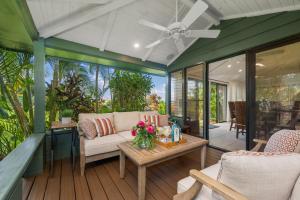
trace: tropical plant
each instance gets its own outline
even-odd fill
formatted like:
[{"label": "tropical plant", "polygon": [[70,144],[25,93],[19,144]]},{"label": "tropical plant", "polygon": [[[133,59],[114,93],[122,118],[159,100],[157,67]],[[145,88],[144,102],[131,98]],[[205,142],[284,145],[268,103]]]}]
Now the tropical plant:
[{"label": "tropical plant", "polygon": [[166,114],[166,105],[164,101],[160,100],[158,106],[158,113],[164,115]]},{"label": "tropical plant", "polygon": [[151,88],[153,88],[152,80],[150,76],[139,73],[135,73],[126,71],[116,70],[110,81],[110,89],[112,96],[112,111],[140,111],[144,110],[147,104],[146,100],[146,96],[151,93]]},{"label": "tropical plant", "polygon": [[71,109],[64,109],[61,114],[62,117],[73,117],[73,110]]},{"label": "tropical plant", "polygon": [[92,98],[84,93],[84,86],[82,77],[74,73],[69,73],[71,74],[66,75],[65,80],[56,88],[55,88],[57,92],[56,97],[57,104],[59,108],[60,112],[61,111],[65,109],[71,109],[73,110],[73,114],[72,118],[77,122],[79,113],[95,112],[93,107],[92,104]]}]

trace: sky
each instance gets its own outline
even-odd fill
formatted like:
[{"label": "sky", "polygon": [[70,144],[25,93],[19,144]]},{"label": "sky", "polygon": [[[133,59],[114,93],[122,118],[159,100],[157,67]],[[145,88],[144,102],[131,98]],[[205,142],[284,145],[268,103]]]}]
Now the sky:
[{"label": "sky", "polygon": [[[152,94],[155,93],[159,96],[160,96],[163,101],[165,100],[166,90],[167,78],[153,75],[149,75],[152,79],[154,87],[152,88],[151,92]],[[50,83],[52,79],[53,75],[53,70],[49,63],[46,63],[45,68],[45,81],[48,83]],[[110,99],[110,92],[109,90],[105,93],[104,98],[105,99]],[[93,81],[95,81],[95,75],[93,74],[90,75],[90,80]],[[99,84],[100,86],[103,85],[103,80],[99,80]],[[88,64],[84,63],[82,63],[82,65],[88,67]]]}]

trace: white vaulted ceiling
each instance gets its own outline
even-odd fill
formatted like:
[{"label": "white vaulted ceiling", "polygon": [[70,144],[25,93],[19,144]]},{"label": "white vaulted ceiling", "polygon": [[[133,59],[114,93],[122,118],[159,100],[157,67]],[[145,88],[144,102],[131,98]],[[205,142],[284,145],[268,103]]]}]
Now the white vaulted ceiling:
[{"label": "white vaulted ceiling", "polygon": [[[26,0],[35,24],[42,37],[55,37],[78,43],[87,45],[104,50],[115,52],[130,56],[163,64],[169,64],[182,53],[177,50],[173,40],[167,40],[161,44],[151,49],[144,49],[146,45],[164,36],[162,32],[143,26],[137,22],[141,19],[145,19],[166,26],[175,21],[175,0]],[[209,5],[209,10],[192,24],[191,29],[199,29],[208,28],[214,24],[218,24],[218,20],[260,15],[277,12],[300,9],[300,0],[205,0]],[[186,3],[179,2],[179,21],[187,13],[195,0],[182,0]],[[184,39],[185,49],[189,47],[196,39]],[[141,48],[135,49],[132,45],[139,42]],[[99,3],[109,1],[109,3],[102,5]]]}]

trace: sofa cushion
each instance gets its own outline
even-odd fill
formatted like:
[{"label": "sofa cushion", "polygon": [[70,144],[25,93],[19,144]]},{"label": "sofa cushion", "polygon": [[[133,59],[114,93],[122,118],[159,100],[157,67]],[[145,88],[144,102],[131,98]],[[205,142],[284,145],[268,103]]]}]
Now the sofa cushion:
[{"label": "sofa cushion", "polygon": [[132,136],[131,131],[121,131],[123,132],[118,132],[117,134],[122,137],[126,139],[128,141],[132,141],[134,138],[134,136]]},{"label": "sofa cushion", "polygon": [[280,130],[272,135],[268,141],[264,150],[266,152],[293,152],[300,153],[300,131],[294,130]]},{"label": "sofa cushion", "polygon": [[[218,176],[218,181],[246,196],[250,200],[288,200],[291,194],[294,185],[300,173],[300,154],[294,153],[280,153],[258,152],[239,151],[235,152],[226,153],[222,155],[221,166]],[[213,193],[213,196],[218,197],[214,199],[224,199],[215,193]]]},{"label": "sofa cushion", "polygon": [[145,120],[144,116],[147,115],[158,115],[159,114],[158,111],[145,111],[143,112],[139,112],[139,120],[144,121],[145,121]]},{"label": "sofa cushion", "polygon": [[300,176],[299,176],[295,185],[294,186],[291,196],[291,199],[289,200],[300,200]]},{"label": "sofa cushion", "polygon": [[133,126],[134,126],[138,123],[139,119],[139,112],[114,112],[114,118],[115,128],[116,132],[126,131],[131,130]]},{"label": "sofa cushion", "polygon": [[86,119],[90,119],[105,118],[109,118],[112,123],[113,127],[114,125],[114,117],[113,113],[106,113],[102,114],[94,113],[80,113],[79,116],[79,122],[84,120]]},{"label": "sofa cushion", "polygon": [[[181,193],[188,190],[195,182],[195,179],[189,176],[185,178],[180,180],[177,184],[177,193]],[[212,198],[212,190],[209,188],[205,186],[203,186],[201,190],[198,194],[194,199],[197,200],[211,200]],[[208,176],[216,180],[220,167],[220,162],[216,164],[202,170],[201,171]]]},{"label": "sofa cushion", "polygon": [[97,135],[98,134],[97,131],[96,127],[93,121],[89,119],[85,119],[87,120],[81,121],[79,122],[79,126],[83,132],[85,137],[88,139],[94,139]]},{"label": "sofa cushion", "polygon": [[101,137],[96,137],[95,139],[91,140],[86,139],[84,140],[85,144],[85,156],[97,155],[98,154],[110,152],[115,151],[119,149],[117,145],[121,143],[126,141],[126,139],[122,137],[117,134],[111,134],[113,135],[109,135]]}]

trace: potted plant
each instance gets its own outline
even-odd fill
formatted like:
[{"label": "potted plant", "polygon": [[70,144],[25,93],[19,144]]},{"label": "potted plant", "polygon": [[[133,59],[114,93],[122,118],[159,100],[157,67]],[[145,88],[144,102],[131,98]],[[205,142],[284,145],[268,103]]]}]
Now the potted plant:
[{"label": "potted plant", "polygon": [[61,114],[62,118],[61,119],[62,124],[66,124],[71,123],[73,114],[73,110],[69,109],[64,109]]},{"label": "potted plant", "polygon": [[132,131],[131,132],[132,136],[136,136],[135,137],[133,140],[133,145],[134,145],[143,149],[151,149],[153,148],[155,143],[154,142],[156,134],[156,129],[153,125],[149,124],[147,124],[143,121],[139,121],[137,125],[133,127]]}]

